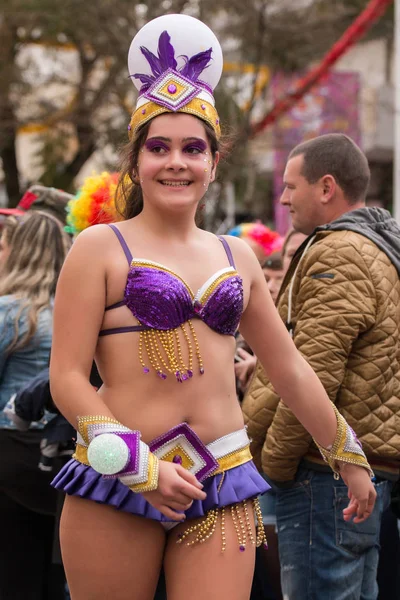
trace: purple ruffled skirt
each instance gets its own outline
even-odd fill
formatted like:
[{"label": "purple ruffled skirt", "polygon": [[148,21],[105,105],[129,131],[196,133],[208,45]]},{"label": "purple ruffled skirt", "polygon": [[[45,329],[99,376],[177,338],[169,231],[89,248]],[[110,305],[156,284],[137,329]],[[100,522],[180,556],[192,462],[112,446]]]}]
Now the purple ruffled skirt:
[{"label": "purple ruffled skirt", "polygon": [[[77,496],[112,506],[120,510],[155,520],[164,522],[170,520],[149,504],[141,494],[134,493],[117,479],[106,479],[90,467],[72,459],[60,470],[52,482],[53,486],[69,495]],[[228,470],[224,473],[209,477],[203,481],[203,491],[208,495],[204,501],[195,500],[190,508],[185,513],[187,519],[203,517],[209,510],[226,506],[256,497],[268,491],[270,487],[258,472],[253,462],[250,461],[237,467]],[[224,478],[221,486],[218,490],[222,477]]]}]

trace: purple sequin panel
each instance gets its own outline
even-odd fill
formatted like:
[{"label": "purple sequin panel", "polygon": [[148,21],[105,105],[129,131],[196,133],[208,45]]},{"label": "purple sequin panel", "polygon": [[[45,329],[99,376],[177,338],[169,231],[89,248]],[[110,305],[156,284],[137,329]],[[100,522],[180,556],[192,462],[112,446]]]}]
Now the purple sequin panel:
[{"label": "purple sequin panel", "polygon": [[210,296],[198,315],[208,326],[219,333],[227,335],[234,335],[238,327],[243,310],[243,285],[240,276],[237,275],[223,281],[219,285]]},{"label": "purple sequin panel", "polygon": [[191,296],[185,285],[176,277],[160,269],[148,267],[135,266],[130,269],[125,290],[125,300],[128,307],[140,323],[154,329],[163,330],[175,329],[193,317],[193,305]]}]

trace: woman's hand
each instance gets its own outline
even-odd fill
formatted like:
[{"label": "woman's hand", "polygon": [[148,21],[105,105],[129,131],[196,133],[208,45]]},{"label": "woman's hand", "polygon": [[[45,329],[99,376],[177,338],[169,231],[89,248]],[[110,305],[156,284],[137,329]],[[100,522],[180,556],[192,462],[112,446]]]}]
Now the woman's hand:
[{"label": "woman's hand", "polygon": [[340,473],[342,478],[348,487],[348,494],[350,501],[348,507],[343,510],[344,520],[349,521],[353,519],[353,523],[360,523],[366,520],[372,513],[377,495],[369,474],[365,468],[355,465],[347,463],[341,463]]},{"label": "woman's hand", "polygon": [[252,355],[242,348],[238,348],[236,352],[239,357],[244,359],[239,362],[235,363],[235,374],[239,381],[244,390],[248,382],[254,371],[257,361],[257,357]]},{"label": "woman's hand", "polygon": [[194,475],[180,465],[166,461],[160,460],[159,469],[159,477],[158,486],[156,490],[142,494],[145,499],[155,508],[168,518],[175,521],[183,521],[185,518],[183,511],[187,510],[192,504],[194,500],[204,500],[207,496],[202,490],[203,485],[198,481]]}]

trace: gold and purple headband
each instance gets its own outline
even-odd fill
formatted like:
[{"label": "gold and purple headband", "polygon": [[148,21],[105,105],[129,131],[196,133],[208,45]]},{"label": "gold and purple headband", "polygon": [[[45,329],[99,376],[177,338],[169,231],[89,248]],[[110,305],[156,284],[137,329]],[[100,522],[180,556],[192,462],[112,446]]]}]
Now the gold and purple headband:
[{"label": "gold and purple headband", "polygon": [[213,32],[201,21],[186,15],[175,14],[162,16],[147,23],[137,34],[131,44],[128,57],[128,64],[130,75],[139,92],[137,103],[128,127],[130,139],[135,135],[140,127],[158,115],[170,112],[190,113],[208,123],[214,130],[218,139],[221,133],[219,117],[215,107],[213,92],[220,79],[222,72],[223,60],[221,47]]}]

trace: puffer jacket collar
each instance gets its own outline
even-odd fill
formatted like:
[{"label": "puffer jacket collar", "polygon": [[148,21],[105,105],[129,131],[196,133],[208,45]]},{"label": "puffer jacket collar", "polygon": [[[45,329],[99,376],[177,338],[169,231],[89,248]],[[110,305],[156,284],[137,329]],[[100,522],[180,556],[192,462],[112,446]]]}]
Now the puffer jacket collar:
[{"label": "puffer jacket collar", "polygon": [[396,268],[400,277],[400,226],[387,210],[375,207],[363,207],[343,214],[336,220],[324,225],[318,226],[302,244],[298,248],[293,257],[288,270],[282,283],[279,294],[277,299],[277,303],[290,282],[296,270],[298,264],[306,248],[309,244],[311,238],[316,237],[318,242],[317,233],[327,231],[335,231],[346,230],[353,231],[368,238],[380,248],[388,257]]},{"label": "puffer jacket collar", "polygon": [[400,276],[400,226],[387,210],[375,207],[364,207],[346,213],[342,215],[334,221],[325,225],[316,228],[313,235],[320,231],[330,231],[347,230],[355,232],[366,237],[378,246],[388,257],[396,268]]}]

